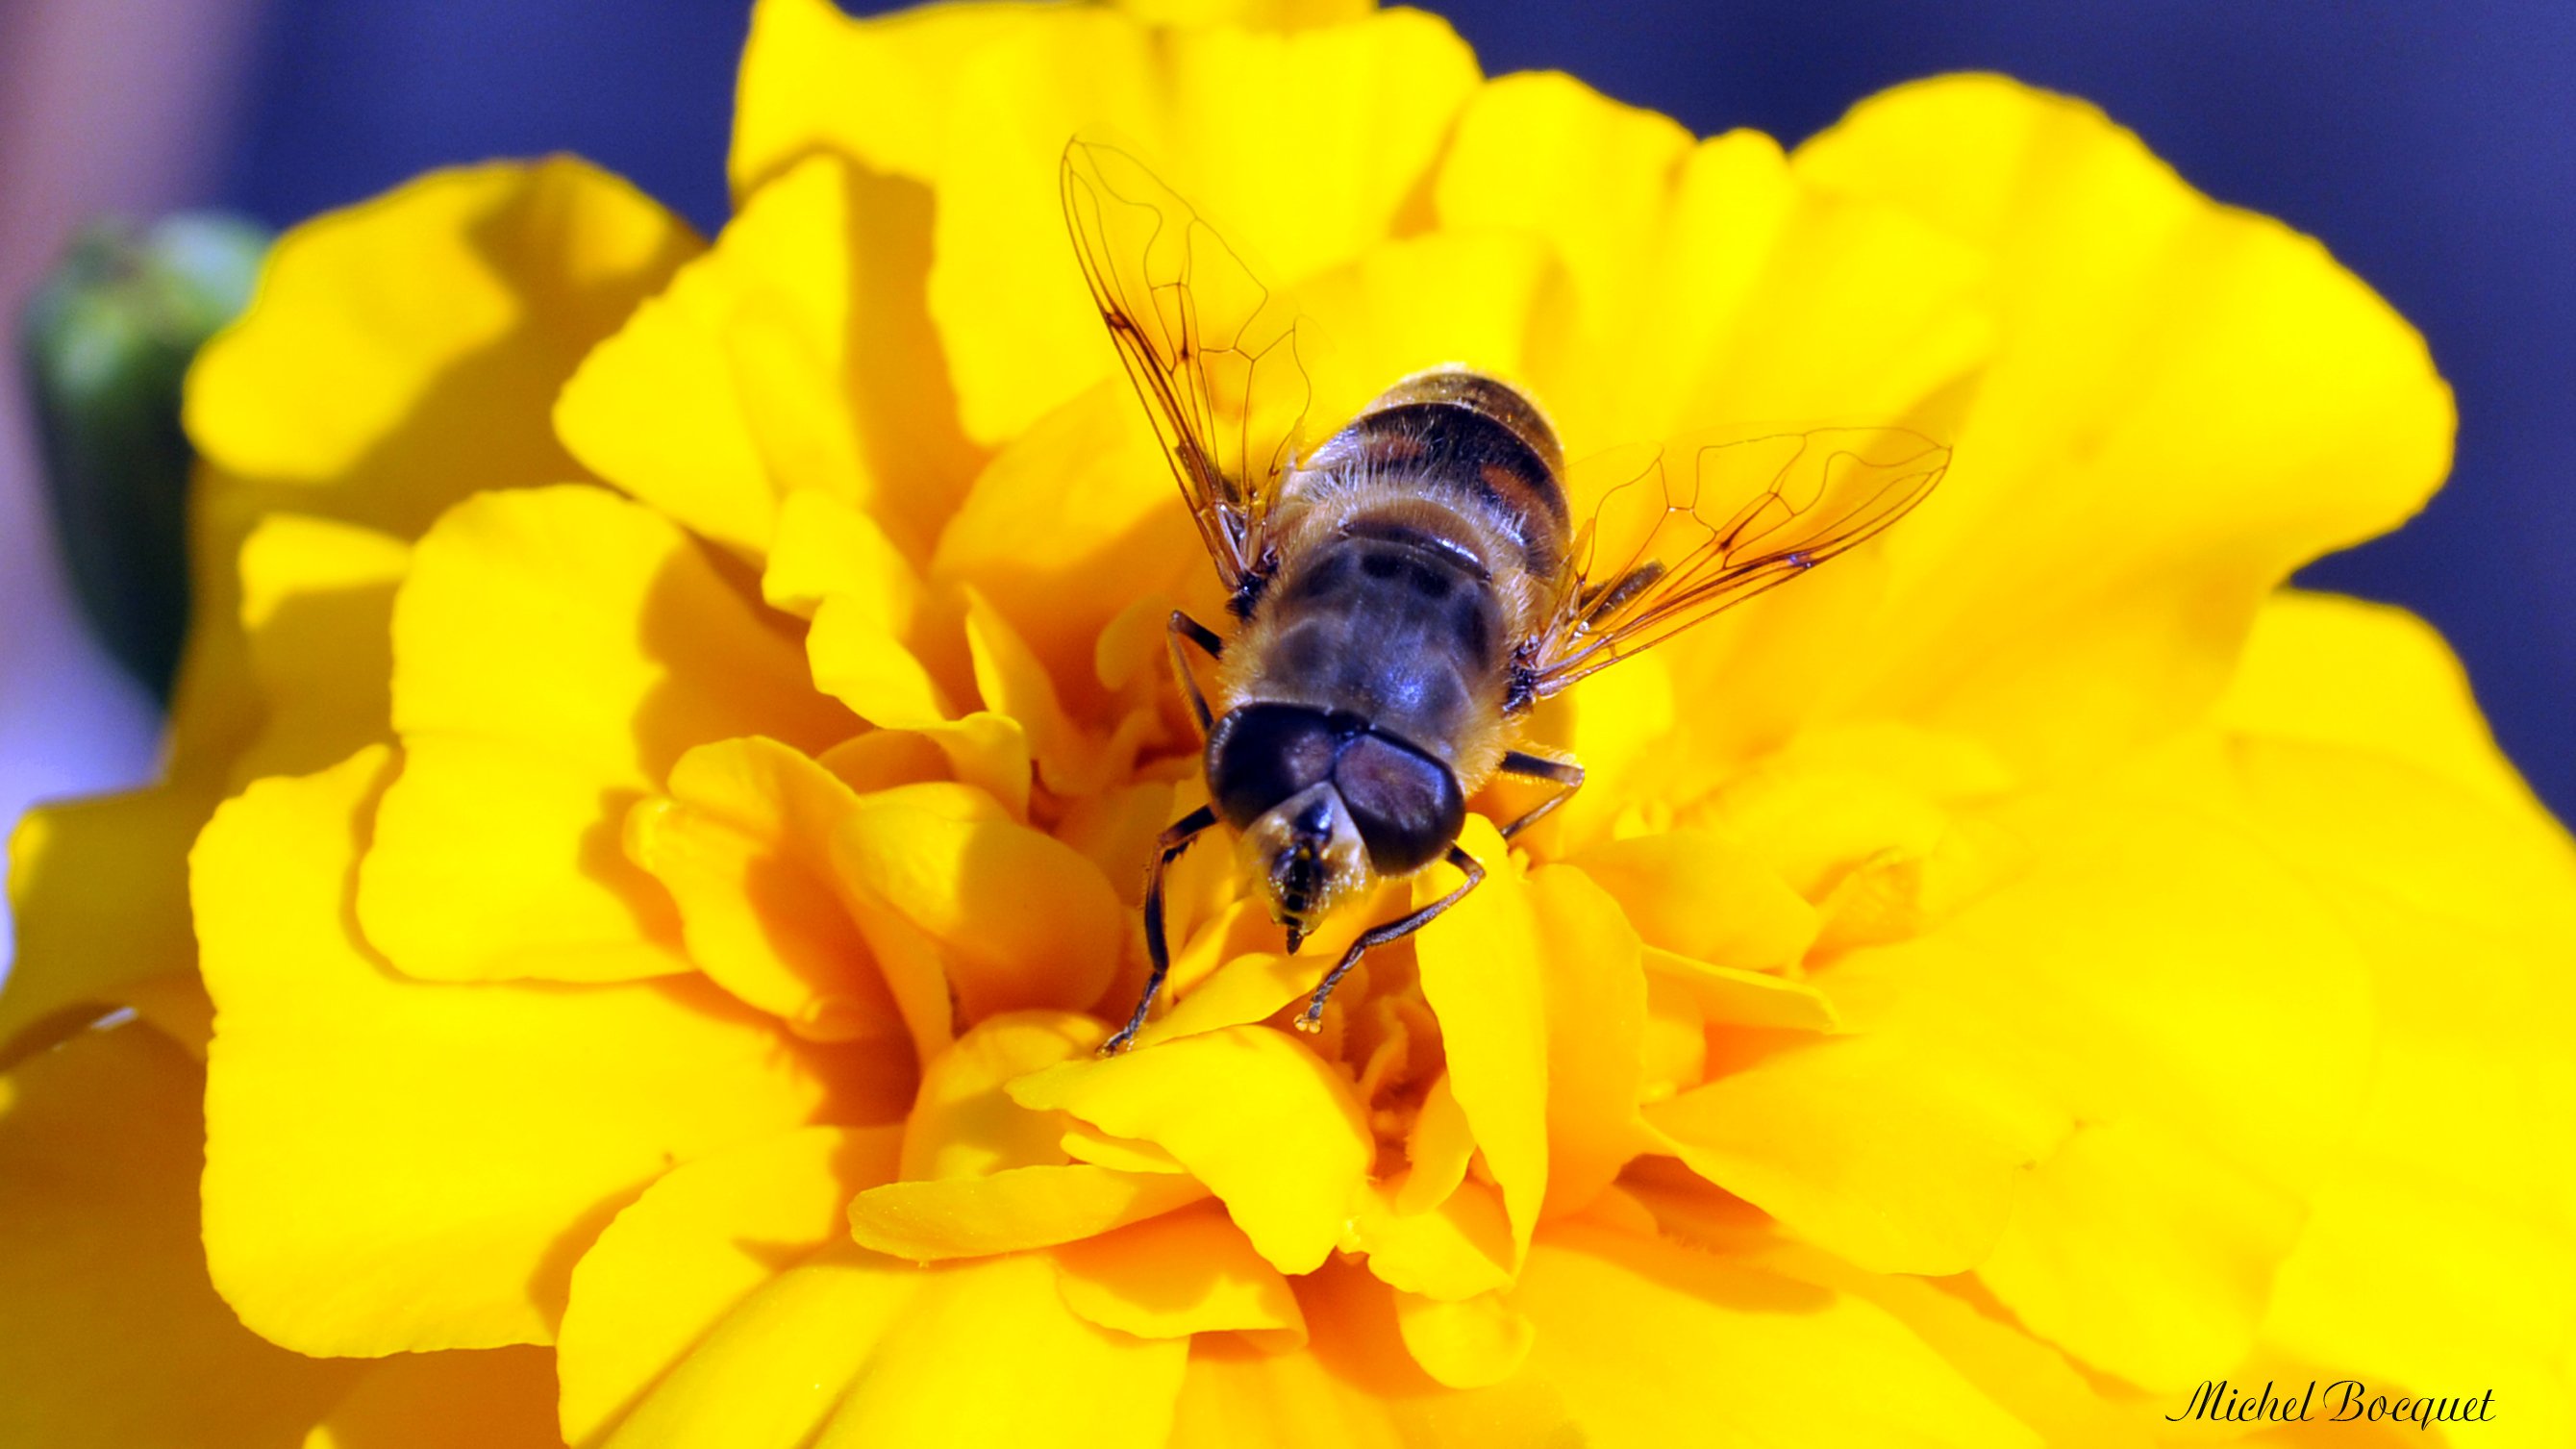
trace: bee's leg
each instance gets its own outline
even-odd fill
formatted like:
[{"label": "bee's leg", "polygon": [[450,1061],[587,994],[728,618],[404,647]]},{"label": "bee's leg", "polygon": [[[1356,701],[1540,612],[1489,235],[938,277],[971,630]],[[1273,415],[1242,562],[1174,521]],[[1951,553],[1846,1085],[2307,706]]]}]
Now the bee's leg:
[{"label": "bee's leg", "polygon": [[1143,921],[1149,959],[1149,975],[1140,999],[1126,1025],[1107,1040],[1099,1051],[1105,1057],[1124,1051],[1144,1024],[1168,974],[1170,954],[1164,924],[1164,874],[1171,864],[1197,836],[1217,823],[1212,807],[1203,806],[1164,830],[1158,841],[1159,852],[1149,872],[1143,907]]},{"label": "bee's leg", "polygon": [[1585,772],[1579,764],[1512,750],[1505,754],[1498,768],[1503,773],[1552,781],[1561,786],[1559,790],[1501,829],[1501,836],[1508,841],[1567,801],[1585,781]]},{"label": "bee's leg", "polygon": [[1460,885],[1433,903],[1395,921],[1371,929],[1360,936],[1325,977],[1311,997],[1307,1008],[1294,1023],[1299,1030],[1309,1032],[1320,1031],[1320,1015],[1333,989],[1370,948],[1385,945],[1418,931],[1458,902],[1485,879],[1485,871],[1481,864],[1455,844],[1451,846],[1446,858],[1449,864],[1463,872],[1466,878]]},{"label": "bee's leg", "polygon": [[1212,728],[1212,715],[1182,649],[1183,638],[1197,645],[1212,659],[1222,658],[1223,641],[1219,636],[1176,608],[1169,617],[1167,628],[1173,669],[1198,723],[1203,738]]}]

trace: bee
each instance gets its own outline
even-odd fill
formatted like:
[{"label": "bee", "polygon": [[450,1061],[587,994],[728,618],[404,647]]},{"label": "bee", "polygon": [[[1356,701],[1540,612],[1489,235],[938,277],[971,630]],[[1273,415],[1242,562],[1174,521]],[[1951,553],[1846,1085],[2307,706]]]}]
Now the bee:
[{"label": "bee", "polygon": [[[1921,500],[1946,471],[1948,449],[1904,428],[1791,430],[1702,445],[1676,470],[1668,447],[1607,491],[1578,530],[1561,443],[1537,401],[1507,381],[1456,365],[1402,377],[1311,450],[1298,450],[1313,391],[1299,353],[1306,321],[1183,201],[1126,151],[1077,138],[1062,156],[1063,209],[1088,289],[1170,463],[1227,595],[1232,638],[1175,609],[1167,626],[1173,670],[1203,737],[1208,802],[1161,832],[1142,899],[1149,976],[1131,1017],[1101,1050],[1123,1051],[1145,1024],[1169,972],[1163,878],[1192,843],[1223,825],[1293,953],[1334,910],[1445,861],[1462,881],[1431,903],[1363,931],[1323,976],[1294,1024],[1313,1032],[1330,994],[1366,953],[1425,928],[1484,881],[1486,868],[1458,844],[1470,797],[1497,775],[1534,780],[1550,792],[1499,831],[1509,841],[1563,805],[1585,782],[1581,764],[1519,747],[1531,710],[1581,679],[1827,561],[1883,531]],[[1213,688],[1203,690],[1188,650],[1215,665]]]}]

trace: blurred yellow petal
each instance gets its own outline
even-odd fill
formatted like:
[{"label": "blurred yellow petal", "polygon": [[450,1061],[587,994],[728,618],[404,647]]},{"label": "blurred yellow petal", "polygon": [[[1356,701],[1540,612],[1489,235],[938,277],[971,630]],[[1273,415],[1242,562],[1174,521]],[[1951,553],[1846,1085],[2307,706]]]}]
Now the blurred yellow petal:
[{"label": "blurred yellow petal", "polygon": [[1716,965],[1648,946],[1640,953],[1645,964],[1661,979],[1691,993],[1705,1022],[1732,1026],[1809,1031],[1832,1031],[1840,1022],[1829,997],[1809,984],[1766,973]]},{"label": "blurred yellow petal", "polygon": [[296,506],[414,538],[445,508],[472,491],[581,477],[581,470],[555,441],[548,415],[554,393],[586,351],[700,247],[686,226],[625,182],[572,158],[497,164],[433,173],[381,197],[293,229],[268,257],[253,305],[207,347],[189,374],[185,416],[190,438],[207,458],[238,478],[292,489]]},{"label": "blurred yellow petal", "polygon": [[850,1216],[855,1240],[874,1251],[917,1262],[989,1256],[1074,1242],[1150,1218],[1205,1197],[1207,1189],[1191,1178],[1162,1172],[1129,1172],[1082,1163],[1007,1168],[987,1176],[892,1182],[866,1190],[851,1203]]},{"label": "blurred yellow petal", "polygon": [[870,1040],[872,1054],[909,1039],[894,997],[834,888],[828,856],[831,834],[857,805],[857,794],[815,760],[775,741],[757,737],[699,746],[671,768],[667,796],[642,801],[626,821],[627,856],[663,883],[677,908],[690,960],[738,999],[777,1016],[801,1035],[824,1041]]},{"label": "blurred yellow petal", "polygon": [[1308,1346],[1291,1352],[1272,1352],[1233,1334],[1209,1334],[1194,1340],[1172,1438],[1173,1449],[1295,1449],[1318,1444],[1374,1449],[1560,1449],[1588,1441],[1551,1388],[1525,1374],[1492,1388],[1448,1391],[1416,1365],[1400,1332],[1392,1292],[1355,1270],[1329,1263],[1317,1273],[1296,1280],[1300,1305],[1311,1328]]},{"label": "blurred yellow petal", "polygon": [[[1520,865],[1492,827],[1478,816],[1461,836],[1460,846],[1486,864],[1487,879],[1417,940],[1423,994],[1440,1021],[1450,1084],[1489,1169],[1499,1184],[1511,1227],[1511,1263],[1515,1267],[1535,1226],[1549,1180],[1547,990],[1536,906]],[[1453,887],[1429,872],[1415,886],[1417,908]]]},{"label": "blurred yellow petal", "polygon": [[[547,424],[553,392],[585,352],[698,246],[685,226],[624,182],[575,160],[442,171],[296,228],[269,253],[253,306],[203,350],[189,376],[186,428],[202,457],[189,520],[196,618],[174,702],[169,783],[149,790],[29,812],[12,847],[11,896],[18,937],[11,981],[0,1001],[0,1056],[31,1021],[136,1000],[131,984],[154,979],[156,1021],[200,1040],[202,1031],[163,1009],[175,993],[170,974],[194,969],[183,862],[188,844],[228,788],[256,768],[318,768],[361,740],[327,753],[303,725],[370,697],[383,675],[340,657],[294,667],[296,649],[271,650],[266,680],[254,681],[241,632],[235,559],[258,518],[273,507],[342,519],[408,540],[465,493],[578,476]],[[280,750],[301,737],[306,755],[237,764],[233,756],[260,730],[263,707],[286,717],[270,731]],[[331,702],[319,704],[261,694],[323,682]]]},{"label": "blurred yellow petal", "polygon": [[1741,1040],[1751,1063],[1643,1110],[1646,1118],[1695,1171],[1786,1221],[1796,1232],[1874,1272],[1956,1273],[1983,1260],[2003,1231],[2021,1175],[2066,1134],[2068,1117],[2022,1054],[1973,1017],[1928,1001],[1907,1001],[1847,1037]]},{"label": "blurred yellow petal", "polygon": [[617,1449],[676,1449],[680,1446],[768,1449],[858,1445],[1109,1446],[1160,1442],[1182,1377],[1188,1344],[1182,1340],[1144,1340],[1094,1326],[1065,1306],[1048,1256],[1028,1253],[927,1270],[846,1246],[825,1251],[779,1275],[718,1324],[643,1400],[607,1443]]},{"label": "blurred yellow petal", "polygon": [[2036,1446],[2038,1438],[1999,1408],[1884,1311],[1862,1301],[1656,1241],[1563,1223],[1543,1232],[1508,1303],[1536,1326],[1527,1368],[1553,1385],[1583,1426],[1587,1442],[1600,1445],[1746,1442]]},{"label": "blurred yellow petal", "polygon": [[209,1283],[199,1242],[196,1191],[202,1136],[198,1103],[202,1071],[182,1051],[147,1027],[85,1032],[16,1066],[0,1083],[0,1293],[13,1327],[0,1337],[0,1441],[65,1449],[187,1443],[222,1449],[290,1443],[364,1372],[358,1365],[311,1361],[263,1342],[240,1324]]},{"label": "blurred yellow petal", "polygon": [[[1066,258],[1032,258],[1026,239],[1060,234],[1057,167],[1068,137],[1119,137],[1259,265],[1265,282],[1290,285],[1386,236],[1427,170],[1476,74],[1472,55],[1442,21],[1415,11],[1386,11],[1344,24],[1284,34],[1226,29],[1155,32],[1114,11],[1065,9],[1046,22],[1003,29],[963,61],[950,99],[953,112],[976,123],[949,127],[941,159],[929,306],[949,352],[967,434],[984,442],[1009,438],[1107,375],[1114,365],[1093,307]],[[1241,105],[1243,95],[1296,94],[1296,106]]]},{"label": "blurred yellow petal", "polygon": [[1049,22],[1056,7],[1040,4],[988,3],[946,4],[864,19],[849,18],[830,0],[757,0],[741,66],[728,170],[738,199],[802,158],[820,152],[836,153],[885,171],[922,180],[933,179],[941,159],[961,63],[973,50],[1015,27]]},{"label": "blurred yellow petal", "polygon": [[1371,1143],[1359,1106],[1337,1071],[1282,1032],[1259,1026],[1237,1026],[1140,1048],[1115,1058],[1069,1063],[1022,1078],[1009,1091],[1024,1107],[1063,1110],[1117,1136],[1146,1140],[1162,1147],[1219,1197],[1262,1256],[1284,1273],[1308,1273],[1330,1253],[1370,1164]]},{"label": "blurred yellow petal", "polygon": [[2471,696],[2465,671],[2437,632],[2401,608],[2333,595],[2285,590],[2270,597],[2256,617],[2238,672],[2213,712],[2216,725],[2230,732],[2359,749],[2404,760],[2512,810],[2529,810],[2532,798],[2497,747]]},{"label": "blurred yellow petal", "polygon": [[312,1353],[357,1354],[551,1340],[574,1260],[619,1206],[671,1165],[826,1114],[884,1120],[902,1104],[836,1099],[835,1082],[776,1028],[706,986],[682,983],[589,987],[424,984],[396,975],[354,938],[344,907],[386,754],[373,748],[318,776],[260,782],[220,810],[194,854],[194,894],[218,1023],[209,1069],[205,1195],[207,1257],[226,1300],[262,1335]]},{"label": "blurred yellow petal", "polygon": [[406,748],[402,776],[389,791],[361,878],[357,909],[370,941],[406,972],[439,979],[619,979],[683,970],[675,914],[664,890],[617,848],[626,813],[693,744],[758,733],[815,751],[855,730],[855,720],[808,690],[800,652],[667,520],[597,488],[567,487],[480,496],[454,509],[421,541],[395,607],[393,709]]},{"label": "blurred yellow petal", "polygon": [[858,1190],[892,1176],[899,1128],[793,1130],[686,1164],[658,1180],[601,1232],[574,1269],[559,1339],[562,1438],[578,1445],[595,1442],[618,1423],[673,1365],[688,1355],[707,1331],[800,1257],[846,1236],[845,1202]]},{"label": "blurred yellow petal", "polygon": [[1509,1379],[1525,1361],[1536,1335],[1530,1321],[1505,1304],[1499,1293],[1485,1293],[1469,1299],[1450,1301],[1398,1292],[1395,1297],[1398,1322],[1406,1347],[1423,1370],[1448,1388],[1461,1389],[1482,1388]]},{"label": "blurred yellow petal", "polygon": [[399,1355],[371,1366],[359,1383],[302,1441],[305,1449],[553,1449],[563,1443],[555,1424],[555,1356],[535,1347],[516,1347],[491,1350]]},{"label": "blurred yellow petal", "polygon": [[1363,16],[1376,9],[1375,0],[1118,0],[1121,8],[1145,21],[1160,25],[1197,25],[1228,24],[1289,29],[1333,23]]},{"label": "blurred yellow petal", "polygon": [[75,1031],[129,997],[139,983],[178,972],[192,978],[196,952],[184,907],[184,859],[203,818],[221,796],[217,781],[38,806],[21,816],[9,838],[8,890],[14,916],[15,952],[0,1002],[0,1066]]},{"label": "blurred yellow petal", "polygon": [[815,156],[753,193],[708,255],[682,269],[669,291],[639,308],[627,326],[592,353],[562,393],[555,420],[566,445],[593,470],[706,537],[753,556],[773,546],[781,496],[811,489],[868,511],[916,556],[924,552],[977,461],[957,430],[955,407],[924,306],[931,223],[931,195],[918,182],[866,174],[832,158]]},{"label": "blurred yellow petal", "polygon": [[1774,970],[1798,961],[1814,938],[1818,923],[1814,909],[1746,850],[1704,830],[1679,830],[1609,842],[1586,851],[1571,860],[1619,902],[1629,921],[1648,945],[1717,965],[1750,970]]},{"label": "blurred yellow petal", "polygon": [[1263,1333],[1277,1347],[1303,1344],[1306,1327],[1286,1278],[1263,1260],[1215,1202],[1204,1202],[1057,1248],[1054,1256],[1065,1301],[1079,1315],[1100,1326],[1151,1339],[1227,1330]]},{"label": "blurred yellow petal", "polygon": [[922,604],[922,582],[909,559],[875,519],[847,501],[816,490],[791,492],[779,502],[779,522],[761,580],[763,599],[773,608],[811,618],[825,598],[854,598],[853,617],[865,617],[899,639],[911,631]]},{"label": "blurred yellow petal", "polygon": [[320,770],[364,745],[389,738],[390,620],[395,589],[409,568],[410,550],[402,541],[372,529],[294,514],[272,513],[246,539],[240,556],[242,626],[248,639],[251,667],[268,708],[262,732],[233,766],[236,780]]},{"label": "blurred yellow petal", "polygon": [[1973,733],[2027,768],[2063,773],[2186,723],[2220,691],[2260,599],[2298,562],[2391,527],[2418,507],[2448,465],[2453,408],[2417,334],[2316,244],[2271,221],[2215,205],[2090,107],[1986,75],[1918,82],[1873,99],[1798,152],[1799,178],[1841,195],[1897,205],[1989,254],[1999,342],[1939,494],[1888,541],[1894,583],[1882,625],[1843,659],[1876,710]]}]

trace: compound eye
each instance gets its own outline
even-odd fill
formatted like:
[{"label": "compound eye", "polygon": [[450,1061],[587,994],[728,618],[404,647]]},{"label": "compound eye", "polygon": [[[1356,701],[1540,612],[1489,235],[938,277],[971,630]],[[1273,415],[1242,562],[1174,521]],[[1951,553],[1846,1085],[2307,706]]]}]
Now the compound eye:
[{"label": "compound eye", "polygon": [[1211,733],[1207,756],[1207,777],[1219,814],[1236,829],[1244,828],[1282,802],[1331,776],[1337,744],[1336,732],[1322,712],[1289,705],[1247,705],[1224,716]]},{"label": "compound eye", "polygon": [[1373,734],[1358,737],[1343,748],[1333,768],[1333,781],[1368,850],[1372,866],[1382,874],[1405,874],[1437,860],[1456,839],[1465,815],[1464,799],[1455,777],[1443,764],[1401,743]]}]

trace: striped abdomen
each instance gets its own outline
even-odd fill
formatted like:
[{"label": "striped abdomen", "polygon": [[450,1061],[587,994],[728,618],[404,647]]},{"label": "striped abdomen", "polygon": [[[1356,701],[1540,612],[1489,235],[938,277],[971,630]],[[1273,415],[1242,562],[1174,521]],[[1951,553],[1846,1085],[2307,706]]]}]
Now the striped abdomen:
[{"label": "striped abdomen", "polygon": [[1559,444],[1537,409],[1508,384],[1451,369],[1418,375],[1392,388],[1317,451],[1288,479],[1268,525],[1277,568],[1252,603],[1238,648],[1229,651],[1221,693],[1225,709],[1258,703],[1289,704],[1355,718],[1445,763],[1471,791],[1501,752],[1505,695],[1514,644],[1530,630],[1565,553],[1568,527]]}]

